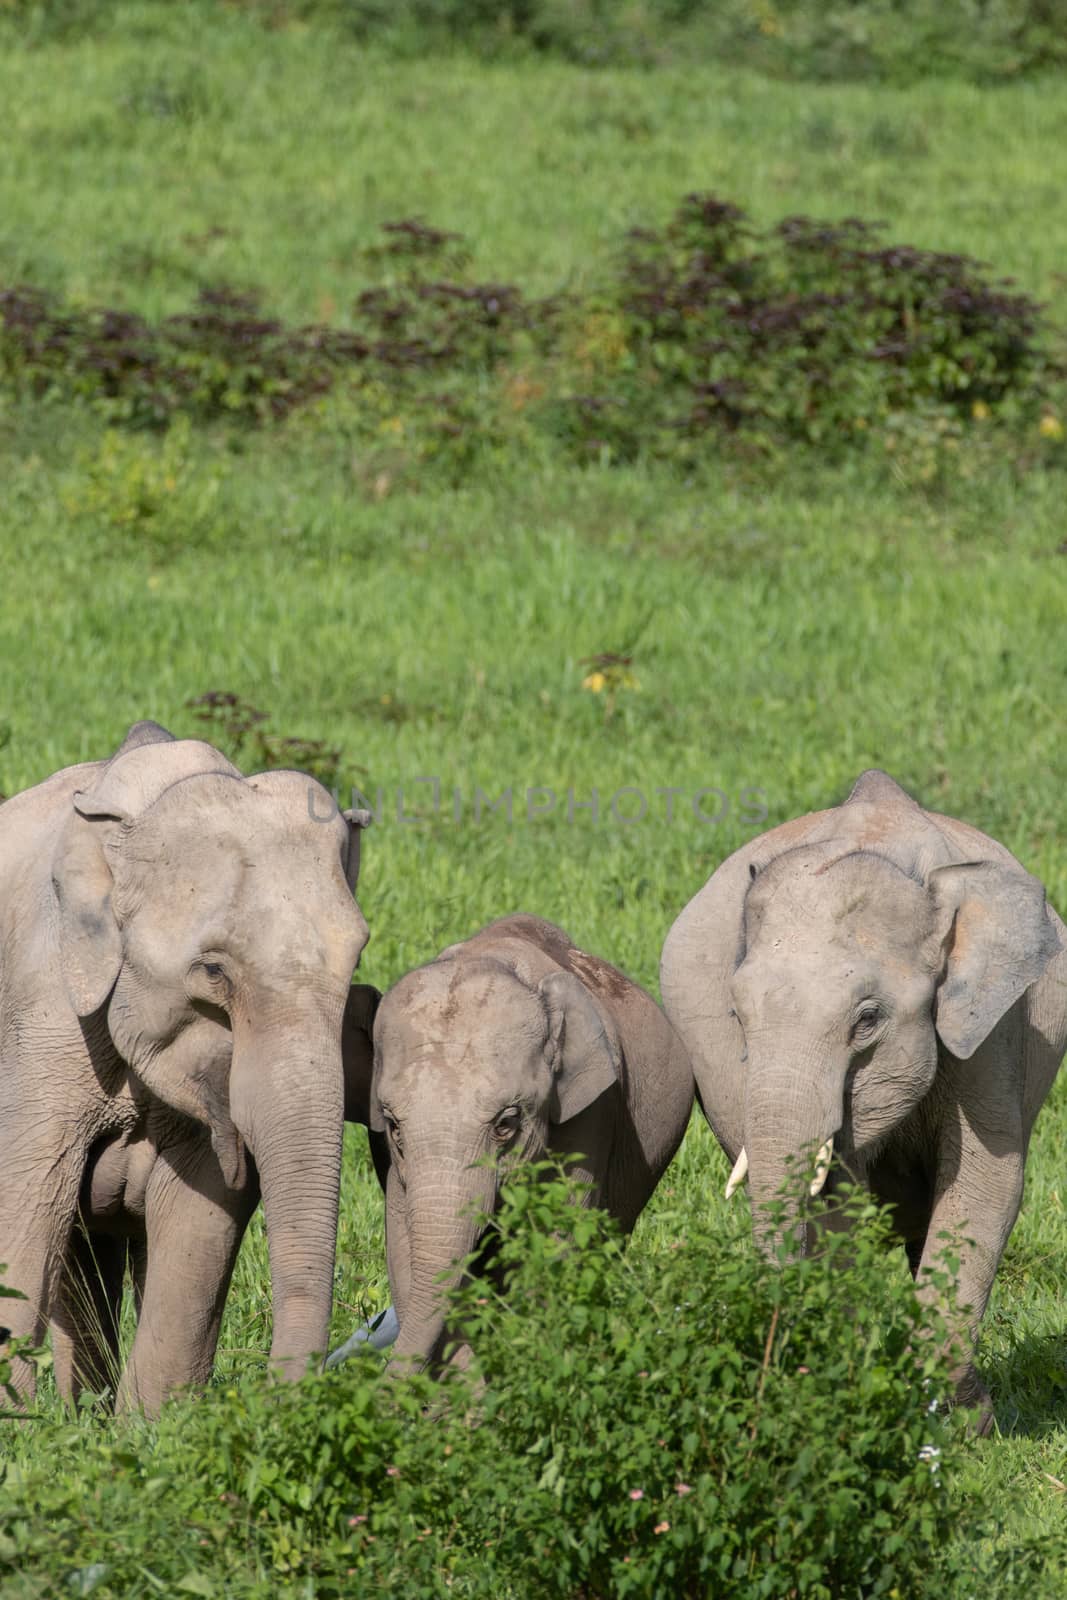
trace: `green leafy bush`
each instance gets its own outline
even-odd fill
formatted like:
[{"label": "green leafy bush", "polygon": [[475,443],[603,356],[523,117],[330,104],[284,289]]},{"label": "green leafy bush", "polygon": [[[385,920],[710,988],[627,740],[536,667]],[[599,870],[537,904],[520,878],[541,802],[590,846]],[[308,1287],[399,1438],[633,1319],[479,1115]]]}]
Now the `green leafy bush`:
[{"label": "green leafy bush", "polygon": [[[417,55],[454,47],[488,56],[526,52],[552,55],[590,67],[700,58],[743,65],[769,74],[803,80],[887,79],[906,83],[933,76],[952,76],[979,82],[1001,82],[1062,66],[1067,60],[1067,41],[1057,0],[844,0],[821,6],[817,0],[394,0],[228,0],[270,28],[313,23],[398,54]],[[45,44],[121,27],[168,0],[142,0],[140,7],[99,0],[0,0],[0,30],[9,30],[22,42]],[[199,9],[202,23],[209,23],[219,0],[192,0],[185,10]]]},{"label": "green leafy bush", "polygon": [[634,230],[595,294],[530,298],[514,285],[473,277],[461,239],[412,218],[384,225],[384,242],[364,251],[365,276],[346,326],[290,327],[262,314],[248,292],[204,290],[194,312],[154,323],[118,310],[72,308],[32,288],[0,292],[0,379],[15,391],[88,397],[116,424],[172,429],[159,461],[109,435],[76,504],[104,521],[171,543],[205,523],[213,485],[186,472],[184,418],[246,426],[280,421],[301,409],[341,434],[374,495],[431,467],[460,482],[490,453],[562,446],[580,461],[626,461],[645,454],[692,465],[713,450],[767,451],[797,443],[831,453],[876,442],[927,480],[959,447],[964,430],[986,433],[998,421],[1038,459],[1053,458],[1063,441],[1064,377],[1037,303],[969,258],[884,243],[880,226],[852,218],[830,224],[795,216],[758,231],[739,208],[712,195],[692,194],[664,228]]},{"label": "green leafy bush", "polygon": [[[342,36],[408,55],[454,47],[489,56],[519,52],[549,54],[590,67],[680,59],[731,62],[773,75],[805,80],[887,79],[905,83],[937,75],[1001,83],[1067,63],[1067,40],[1059,0],[830,0],[605,0],[377,0],[227,0],[271,28],[310,23],[332,28]],[[17,30],[20,39],[44,43],[129,24],[138,9],[162,8],[168,0],[143,0],[140,8],[101,0],[0,0],[0,26]],[[217,7],[217,0],[199,0],[204,22]]]},{"label": "green leafy bush", "polygon": [[907,83],[933,77],[956,77],[978,82],[1004,81],[1061,66],[1067,59],[1067,43],[1058,0],[833,0],[827,5],[815,0],[693,0],[685,9],[691,24],[705,24],[708,50],[772,75],[817,81],[875,79]]},{"label": "green leafy bush", "polygon": [[[841,1235],[830,1235],[817,1256],[776,1270],[758,1256],[740,1223],[728,1236],[699,1224],[660,1255],[626,1253],[604,1216],[576,1205],[570,1184],[542,1171],[509,1182],[497,1224],[502,1290],[475,1279],[458,1293],[456,1309],[478,1352],[479,1368],[436,1385],[423,1378],[381,1381],[374,1356],[294,1386],[216,1390],[196,1402],[172,1405],[154,1429],[130,1425],[103,1439],[84,1425],[68,1429],[62,1480],[43,1463],[14,1481],[0,1519],[0,1575],[51,1573],[76,1591],[105,1597],[153,1591],[233,1596],[370,1594],[587,1599],[612,1596],[823,1597],[919,1594],[936,1567],[942,1588],[951,1580],[941,1554],[959,1516],[951,1490],[960,1446],[933,1408],[948,1383],[936,1335],[905,1273],[886,1271],[886,1226],[862,1196],[850,1201],[859,1225],[846,1244],[854,1263],[844,1289]],[[102,1474],[109,1484],[106,1500],[93,1491]]]},{"label": "green leafy bush", "polygon": [[129,434],[116,427],[107,428],[95,449],[84,451],[64,495],[64,509],[78,531],[103,535],[107,541],[128,540],[149,549],[156,558],[168,557],[188,547],[222,540],[232,531],[218,504],[224,476],[216,469],[208,469],[190,452],[191,427],[187,416],[177,414],[158,438]]},{"label": "green leafy bush", "polygon": [[607,309],[610,339],[593,344],[587,367],[588,392],[571,398],[568,432],[572,442],[596,455],[636,456],[643,448],[691,456],[710,432],[764,445],[792,439],[830,449],[861,441],[898,415],[983,419],[1004,406],[1035,411],[1054,366],[1042,347],[1040,310],[1034,302],[969,258],[883,244],[880,227],[855,219],[829,224],[791,216],[765,232],[754,229],[740,209],[711,195],[692,194],[663,230],[637,230],[630,236]]},{"label": "green leafy bush", "polygon": [[35,288],[15,288],[0,292],[0,369],[12,387],[47,394],[51,389],[104,402],[112,418],[138,426],[165,426],[178,411],[195,418],[259,422],[281,417],[330,386],[335,365],[364,356],[363,345],[332,329],[288,329],[280,321],[259,315],[257,295],[224,287],[202,289],[193,310],[155,324],[121,309],[68,307]]},{"label": "green leafy bush", "polygon": [[4,1409],[5,1404],[18,1410],[18,1395],[14,1385],[13,1361],[19,1356],[27,1353],[26,1341],[11,1340],[10,1329],[3,1327],[3,1300],[25,1299],[21,1292],[6,1285],[2,1280],[4,1268],[0,1265],[0,1343],[3,1347],[0,1351],[0,1401],[0,1416],[7,1414]]}]

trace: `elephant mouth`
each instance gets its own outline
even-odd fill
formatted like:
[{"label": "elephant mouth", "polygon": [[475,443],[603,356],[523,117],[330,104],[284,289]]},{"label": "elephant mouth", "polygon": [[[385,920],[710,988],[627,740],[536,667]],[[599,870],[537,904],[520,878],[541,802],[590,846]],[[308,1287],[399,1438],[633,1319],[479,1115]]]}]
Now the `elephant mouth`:
[{"label": "elephant mouth", "polygon": [[[841,1129],[827,1138],[814,1154],[813,1165],[808,1180],[808,1192],[811,1198],[830,1196],[842,1179],[856,1183],[862,1182],[854,1148]],[[747,1147],[743,1146],[729,1176],[725,1190],[725,1199],[730,1200],[737,1191],[748,1182],[749,1158]]]}]

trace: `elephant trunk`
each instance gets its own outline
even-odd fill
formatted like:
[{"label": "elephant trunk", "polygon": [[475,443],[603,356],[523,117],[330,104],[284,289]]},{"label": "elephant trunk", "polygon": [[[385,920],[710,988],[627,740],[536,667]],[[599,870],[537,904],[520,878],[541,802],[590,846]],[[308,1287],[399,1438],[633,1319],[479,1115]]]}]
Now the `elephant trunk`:
[{"label": "elephant trunk", "polygon": [[[841,1125],[843,1112],[843,1077],[820,1062],[815,1070],[804,1071],[803,1064],[765,1066],[750,1058],[745,1117],[745,1148],[754,1224],[758,1243],[769,1254],[775,1254],[783,1241],[789,1241],[801,1252],[804,1245],[804,1226],[797,1220],[804,1186],[811,1177],[812,1158],[817,1161],[813,1194],[821,1188],[832,1152],[832,1142]],[[777,1205],[783,1207],[780,1223],[776,1225],[767,1209]]]},{"label": "elephant trunk", "polygon": [[278,1028],[262,1028],[246,1039],[236,1032],[231,1082],[231,1113],[257,1164],[267,1230],[273,1307],[272,1363],[289,1379],[302,1376],[312,1355],[326,1352],[332,1297],[338,1215],[343,1125],[343,1080],[339,1020],[316,1016],[288,1026],[280,1038]]},{"label": "elephant trunk", "polygon": [[475,1251],[483,1229],[479,1217],[493,1213],[496,1200],[496,1173],[483,1167],[448,1166],[409,1182],[406,1192],[406,1224],[409,1252],[409,1281],[405,1304],[399,1305],[400,1331],[392,1352],[390,1365],[393,1371],[432,1364],[441,1357],[446,1333],[446,1296],[462,1278],[461,1262]]}]

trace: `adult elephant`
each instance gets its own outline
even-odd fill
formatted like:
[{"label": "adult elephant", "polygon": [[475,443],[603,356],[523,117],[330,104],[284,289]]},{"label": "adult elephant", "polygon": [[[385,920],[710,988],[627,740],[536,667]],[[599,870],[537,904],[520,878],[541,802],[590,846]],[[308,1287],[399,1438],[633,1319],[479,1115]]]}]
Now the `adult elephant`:
[{"label": "adult elephant", "polygon": [[980,1407],[983,1431],[991,1422],[991,1402],[973,1367],[970,1348],[1022,1198],[1025,1160],[1032,1126],[1067,1047],[1067,955],[1062,946],[1063,924],[1045,901],[1044,889],[1002,845],[965,823],[924,810],[882,771],[863,773],[843,805],[785,823],[742,847],[722,864],[674,923],[664,947],[660,977],[665,1009],[688,1048],[704,1112],[734,1168],[727,1194],[748,1174],[754,1205],[765,1206],[789,1181],[790,1161],[819,1150],[812,1191],[832,1194],[843,1169],[891,1205],[915,1275],[934,1265],[945,1231],[963,1231],[958,1300],[970,1310],[959,1340],[958,1399]]},{"label": "adult elephant", "polygon": [[[233,1263],[247,1220],[262,1193],[268,1234],[273,1306],[272,1362],[288,1377],[301,1375],[313,1353],[325,1351],[332,1294],[344,1104],[342,1026],[351,977],[368,933],[354,896],[364,813],[340,814],[318,783],[293,771],[245,778],[213,747],[140,722],[111,760],[67,769],[0,807],[0,1260],[25,1300],[4,1301],[12,1331],[38,1339],[52,1322],[59,1384],[68,1397],[102,1378],[117,1355],[116,1320],[129,1241],[139,1304],[138,1328],[117,1395],[119,1406],[156,1413],[168,1392],[208,1378]],[[32,1372],[21,1369],[19,1387],[32,1392]]]},{"label": "adult elephant", "polygon": [[517,913],[497,921],[403,978],[382,998],[374,1025],[374,1067],[369,1124],[388,1140],[386,1235],[390,1283],[399,1329],[392,1360],[406,1365],[439,1363],[449,1342],[442,1291],[480,1241],[478,1214],[491,1215],[497,1204],[499,1182],[510,1167],[550,1152],[566,1159],[575,1176],[590,1184],[585,1199],[608,1210],[626,1232],[632,1228],[683,1137],[693,1102],[693,1076],[679,1040],[651,996],[606,962],[577,948],[561,929],[537,917]]}]

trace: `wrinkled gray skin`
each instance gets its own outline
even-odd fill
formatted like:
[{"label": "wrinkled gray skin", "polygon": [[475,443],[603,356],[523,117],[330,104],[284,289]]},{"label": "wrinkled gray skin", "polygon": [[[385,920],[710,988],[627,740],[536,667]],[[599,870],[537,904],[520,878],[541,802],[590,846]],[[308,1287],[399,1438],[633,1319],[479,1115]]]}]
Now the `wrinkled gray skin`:
[{"label": "wrinkled gray skin", "polygon": [[[136,724],[112,760],[67,769],[0,807],[0,1260],[26,1301],[4,1301],[12,1331],[38,1339],[51,1322],[59,1386],[66,1397],[115,1382],[117,1312],[128,1253],[140,1316],[116,1403],[155,1414],[169,1392],[208,1378],[230,1275],[246,1223],[262,1193],[268,1233],[274,1317],[271,1360],[290,1377],[327,1343],[336,1234],[343,1111],[342,1022],[354,1080],[360,1076],[360,1019],[371,1025],[364,991],[348,989],[368,929],[354,899],[363,813],[344,818],[313,779],[279,771],[244,779],[218,751],[200,741],[177,741],[154,723]],[[32,1394],[32,1373],[21,1370],[18,1385]]]},{"label": "wrinkled gray skin", "polygon": [[[659,1008],[645,992],[604,961],[578,950],[558,927],[529,915],[504,917],[400,980],[382,999],[374,1028],[375,1062],[370,1125],[387,1133],[391,1160],[387,1184],[387,1249],[391,1292],[401,1326],[390,1365],[437,1364],[446,1344],[441,1275],[476,1248],[478,1232],[470,1210],[493,1213],[502,1171],[546,1153],[583,1156],[572,1170],[592,1185],[589,1202],[606,1208],[629,1232],[683,1137],[693,1100],[693,1079],[683,1048]],[[488,1155],[497,1157],[497,1169],[472,1165]]]},{"label": "wrinkled gray skin", "polygon": [[845,1169],[894,1208],[896,1224],[917,1276],[936,1260],[941,1232],[959,1229],[975,1243],[964,1251],[958,1285],[961,1304],[971,1306],[968,1328],[958,1330],[958,1399],[981,1408],[980,1430],[991,1424],[991,1402],[970,1361],[971,1347],[999,1261],[1019,1210],[1029,1134],[1067,1046],[1067,966],[1062,923],[1045,901],[1044,890],[1001,845],[965,823],[922,810],[886,773],[865,772],[843,806],[790,821],[745,845],[722,864],[673,925],[662,953],[661,983],[665,1009],[689,1051],[704,1112],[731,1162],[747,1151],[752,1201],[763,1206],[788,1179],[787,1157],[805,1158],[832,1136],[837,1157],[823,1192],[830,1196]]}]

